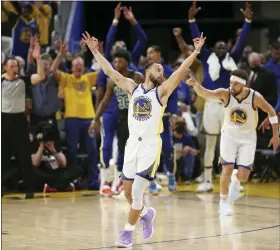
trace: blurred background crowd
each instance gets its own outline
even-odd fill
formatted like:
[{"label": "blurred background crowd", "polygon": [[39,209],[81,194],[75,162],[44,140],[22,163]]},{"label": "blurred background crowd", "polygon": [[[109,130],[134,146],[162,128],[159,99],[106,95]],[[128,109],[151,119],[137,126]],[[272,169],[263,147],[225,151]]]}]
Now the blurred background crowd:
[{"label": "blurred background crowd", "polygon": [[[6,191],[26,190],[26,198],[33,198],[33,191],[49,191],[83,189],[99,190],[104,195],[118,194],[121,190],[121,182],[118,178],[123,157],[117,137],[119,121],[122,117],[117,93],[110,95],[105,111],[98,114],[94,134],[88,132],[99,106],[104,103],[109,84],[107,78],[86,47],[80,40],[82,32],[86,30],[100,41],[99,51],[123,74],[137,75],[140,83],[143,78],[145,65],[150,61],[163,64],[165,78],[170,75],[194,49],[192,41],[202,30],[208,41],[201,54],[191,67],[189,72],[206,87],[209,81],[217,83],[217,87],[229,85],[227,73],[232,65],[225,66],[223,60],[229,56],[233,58],[234,65],[247,71],[249,76],[248,86],[261,93],[276,110],[280,113],[280,37],[279,2],[239,2],[135,2],[118,4],[114,2],[12,1],[1,1],[2,118],[2,183]],[[211,191],[213,187],[212,180],[219,175],[219,143],[207,143],[207,120],[203,119],[206,101],[196,95],[190,86],[185,84],[185,78],[173,94],[164,115],[164,135],[162,155],[156,181],[151,184],[149,192],[154,193],[160,190],[162,185],[168,184],[171,191],[175,190],[174,184],[190,185],[195,182],[200,182],[197,191]],[[251,177],[262,181],[279,180],[280,176],[279,154],[273,155],[267,147],[271,132],[268,126],[263,126],[258,132],[258,142],[255,165]],[[216,68],[208,68],[209,59],[214,66],[216,58],[220,59],[219,63],[218,76],[214,76]],[[266,118],[263,112],[259,112],[259,126]],[[208,56],[213,52],[217,57]]]}]

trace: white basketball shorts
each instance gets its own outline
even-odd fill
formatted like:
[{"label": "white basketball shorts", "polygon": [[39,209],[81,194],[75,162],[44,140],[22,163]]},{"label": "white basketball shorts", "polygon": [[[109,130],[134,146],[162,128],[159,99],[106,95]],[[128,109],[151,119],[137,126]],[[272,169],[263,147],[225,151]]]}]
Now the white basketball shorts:
[{"label": "white basketball shorts", "polygon": [[255,155],[256,148],[257,138],[256,132],[254,131],[248,135],[239,133],[238,135],[231,133],[225,129],[222,129],[220,145],[220,153],[222,160],[222,165],[236,164],[238,167],[242,167],[246,168],[251,169],[253,166]]},{"label": "white basketball shorts", "polygon": [[133,180],[137,174],[138,175],[149,180],[153,180],[160,161],[160,157],[162,148],[162,141],[160,135],[151,136],[145,137],[138,137],[130,135],[127,141],[125,149],[124,161],[123,170],[123,180]]},{"label": "white basketball shorts", "polygon": [[219,100],[212,99],[208,99],[205,104],[205,106],[203,116],[203,129],[206,134],[213,135],[219,135],[224,121],[224,103]]}]

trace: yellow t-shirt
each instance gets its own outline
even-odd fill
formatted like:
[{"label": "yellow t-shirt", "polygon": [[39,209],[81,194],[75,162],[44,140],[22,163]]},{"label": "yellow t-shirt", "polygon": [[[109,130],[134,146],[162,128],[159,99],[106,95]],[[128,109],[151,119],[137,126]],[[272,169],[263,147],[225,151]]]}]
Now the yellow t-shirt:
[{"label": "yellow t-shirt", "polygon": [[91,90],[92,86],[96,85],[98,72],[92,72],[94,73],[83,74],[80,78],[76,78],[73,74],[61,73],[61,78],[59,83],[60,87],[63,91],[64,95],[65,109],[65,118],[75,118],[90,119],[95,117],[95,113],[92,101],[92,94]]},{"label": "yellow t-shirt", "polygon": [[[11,12],[17,15],[18,13],[11,2],[9,1],[1,1],[1,5],[2,3],[6,8],[7,9]],[[4,10],[2,8],[1,13],[1,22],[8,22],[8,17]]]},{"label": "yellow t-shirt", "polygon": [[52,14],[52,10],[50,5],[46,4],[43,5],[43,8],[46,13],[46,15],[43,15],[43,14],[35,4],[33,6],[33,12],[32,14],[38,24],[38,27],[40,35],[40,44],[43,45],[48,45],[49,41],[49,27],[51,20]]}]

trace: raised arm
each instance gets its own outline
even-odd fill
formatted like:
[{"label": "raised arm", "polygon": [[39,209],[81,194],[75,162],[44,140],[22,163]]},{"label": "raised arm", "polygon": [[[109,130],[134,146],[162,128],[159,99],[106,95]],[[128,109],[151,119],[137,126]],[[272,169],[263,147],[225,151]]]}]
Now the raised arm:
[{"label": "raised arm", "polygon": [[272,145],[275,153],[279,145],[279,138],[278,131],[279,127],[278,118],[275,111],[272,106],[268,103],[260,93],[256,92],[255,91],[254,106],[255,108],[259,108],[261,109],[268,114],[270,123],[271,123],[273,132],[273,137],[272,137],[268,146],[269,147]]},{"label": "raised arm", "polygon": [[174,28],[173,29],[173,34],[175,37],[179,48],[181,52],[181,53],[185,54],[186,49],[187,45],[187,44],[182,36],[182,29],[178,27]]},{"label": "raised arm", "polygon": [[136,84],[132,79],[122,76],[118,71],[114,70],[111,64],[99,53],[98,48],[98,40],[95,38],[90,36],[88,32],[87,32],[83,34],[83,40],[87,45],[94,56],[96,60],[106,75],[107,75],[121,88],[127,93],[131,96],[132,92],[136,86]]},{"label": "raised arm", "polygon": [[55,79],[59,82],[61,77],[61,70],[60,72],[59,67],[64,56],[67,52],[67,44],[62,43],[60,48],[59,53],[58,53],[56,58],[52,64],[51,68],[51,72],[52,72]]},{"label": "raised arm", "polygon": [[194,89],[197,94],[205,99],[211,98],[214,99],[219,99],[223,100],[224,103],[227,104],[229,100],[229,90],[227,89],[219,88],[215,90],[209,90],[200,85],[193,76],[189,75],[189,77],[187,80],[187,84],[191,86],[193,86]]},{"label": "raised arm", "polygon": [[176,87],[178,86],[180,82],[183,78],[186,73],[188,72],[189,68],[197,56],[200,52],[201,48],[203,45],[205,41],[206,37],[203,37],[203,33],[202,32],[200,38],[196,38],[193,40],[194,42],[195,49],[191,55],[187,58],[184,61],[176,71],[174,71],[170,77],[160,85],[159,89],[158,87],[160,97],[164,96],[168,98]]},{"label": "raised arm", "polygon": [[245,10],[241,9],[241,11],[243,14],[245,18],[244,25],[243,23],[242,31],[238,40],[237,41],[236,46],[235,44],[234,48],[230,54],[236,61],[240,59],[246,43],[246,39],[250,29],[252,20],[253,13],[251,7],[251,6],[247,1],[246,5]]},{"label": "raised arm", "polygon": [[[196,7],[196,2],[194,1],[193,0],[192,5],[189,10],[188,17],[189,21],[189,25],[191,32],[191,34],[193,38],[200,37],[200,32],[197,24],[195,18],[196,14],[201,10],[201,7]],[[211,53],[207,48],[205,44],[202,48],[201,53],[201,59],[206,62]]]},{"label": "raised arm", "polygon": [[32,54],[33,58],[35,58],[37,63],[37,73],[31,75],[31,82],[33,85],[38,83],[44,80],[46,76],[44,70],[44,64],[42,60],[40,58],[40,47],[39,42],[36,42],[34,45],[33,53]]},{"label": "raised arm", "polygon": [[104,54],[105,58],[110,61],[112,60],[111,51],[112,48],[115,40],[115,36],[117,31],[117,28],[121,13],[121,3],[119,3],[116,7],[114,11],[114,18],[106,37]]},{"label": "raised arm", "polygon": [[137,21],[132,11],[132,9],[130,6],[129,9],[127,7],[123,7],[123,13],[125,18],[132,24],[137,37],[137,41],[132,51],[131,58],[132,58],[132,62],[137,66],[139,62],[140,58],[144,51],[146,46],[147,40],[148,40],[146,35],[144,31],[141,27],[140,25]]}]

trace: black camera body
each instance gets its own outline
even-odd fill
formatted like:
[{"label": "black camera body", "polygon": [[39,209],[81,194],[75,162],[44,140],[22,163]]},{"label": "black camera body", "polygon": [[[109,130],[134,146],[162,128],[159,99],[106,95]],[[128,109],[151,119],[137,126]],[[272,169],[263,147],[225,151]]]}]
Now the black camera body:
[{"label": "black camera body", "polygon": [[36,138],[38,142],[42,141],[46,142],[49,141],[55,141],[55,128],[53,122],[53,120],[48,120],[39,122],[36,126],[31,129],[31,132],[35,139]]}]

